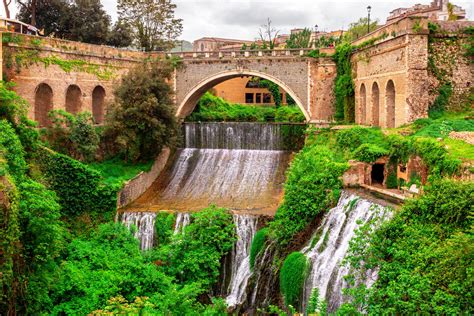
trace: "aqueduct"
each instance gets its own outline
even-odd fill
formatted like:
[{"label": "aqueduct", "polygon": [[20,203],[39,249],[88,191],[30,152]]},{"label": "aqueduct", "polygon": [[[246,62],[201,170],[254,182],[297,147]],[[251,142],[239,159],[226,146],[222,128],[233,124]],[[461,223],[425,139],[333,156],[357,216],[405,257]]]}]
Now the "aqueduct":
[{"label": "aqueduct", "polygon": [[[107,105],[113,101],[113,92],[123,75],[138,63],[146,59],[151,60],[165,57],[164,53],[146,53],[55,39],[5,33],[0,53],[3,72],[8,80],[16,83],[14,90],[31,104],[29,116],[44,126],[50,123],[47,114],[51,109],[64,109],[72,113],[90,111],[99,125],[103,120]],[[431,92],[436,89],[437,81],[428,69],[428,31],[426,19],[411,16],[386,25],[352,43],[357,48],[351,56],[352,72],[355,96],[355,121],[360,124],[387,127],[395,127],[428,115],[428,106],[436,96]],[[201,95],[220,82],[240,76],[255,76],[274,81],[293,98],[304,114],[308,122],[324,124],[333,120],[335,109],[334,87],[336,75],[336,65],[330,57],[309,57],[306,50],[194,52],[176,54],[181,60],[181,66],[175,69],[171,83],[173,87],[177,116],[182,118],[191,113]],[[453,89],[458,94],[466,93],[472,88],[473,64],[459,53]],[[324,52],[329,56],[334,50],[329,49]]]}]

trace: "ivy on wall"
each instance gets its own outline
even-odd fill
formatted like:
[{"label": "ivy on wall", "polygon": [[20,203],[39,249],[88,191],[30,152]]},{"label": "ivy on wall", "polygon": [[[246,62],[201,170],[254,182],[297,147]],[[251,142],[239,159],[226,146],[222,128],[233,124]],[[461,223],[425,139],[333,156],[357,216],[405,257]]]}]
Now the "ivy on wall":
[{"label": "ivy on wall", "polygon": [[336,51],[333,57],[337,67],[337,73],[335,83],[335,91],[336,103],[335,120],[340,121],[353,122],[355,118],[355,112],[354,83],[352,77],[352,70],[350,58],[353,48],[350,43],[345,43],[336,47]]}]

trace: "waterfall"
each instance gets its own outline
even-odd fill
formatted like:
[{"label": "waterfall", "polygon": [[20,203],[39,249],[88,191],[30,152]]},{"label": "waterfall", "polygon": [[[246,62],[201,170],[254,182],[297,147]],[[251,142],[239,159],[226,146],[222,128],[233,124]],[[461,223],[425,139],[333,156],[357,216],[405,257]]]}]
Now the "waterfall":
[{"label": "waterfall", "polygon": [[175,236],[176,234],[184,232],[184,228],[190,223],[190,215],[189,213],[185,213],[179,212],[177,215],[175,225],[174,232]]},{"label": "waterfall", "polygon": [[136,237],[140,242],[140,248],[143,250],[147,250],[152,248],[154,243],[154,227],[155,223],[156,213],[148,212],[125,212],[122,216],[122,222],[129,230],[133,224],[136,228],[134,235],[135,239]]},{"label": "waterfall", "polygon": [[245,299],[248,281],[251,275],[250,264],[249,257],[250,259],[250,249],[252,241],[257,229],[258,217],[247,215],[236,215],[233,216],[236,228],[238,238],[233,250],[231,260],[232,264],[231,273],[231,278],[228,290],[228,294],[226,298],[226,302],[229,307],[233,307],[242,303]]},{"label": "waterfall", "polygon": [[282,124],[257,123],[245,122],[206,123],[184,123],[186,148],[232,149],[267,150],[280,150],[285,149],[285,142],[281,129]]},{"label": "waterfall", "polygon": [[234,210],[256,211],[273,214],[279,205],[282,192],[282,187],[285,180],[285,172],[290,159],[290,152],[283,150],[283,132],[281,126],[277,124],[247,123],[184,123],[186,148],[179,150],[174,163],[165,170],[155,184],[145,193],[144,198],[136,201],[129,207],[156,211],[163,210],[190,211],[198,211],[213,204]]},{"label": "waterfall", "polygon": [[[390,213],[388,209],[353,194],[347,192],[343,192],[336,207],[330,210],[317,230],[309,244],[301,250],[306,255],[310,262],[310,271],[305,283],[303,291],[303,310],[304,310],[314,288],[318,288],[320,297],[326,300],[328,304],[328,312],[334,311],[344,302],[342,293],[342,289],[348,286],[343,277],[349,273],[349,267],[341,265],[341,262],[346,255],[349,247],[349,242],[354,236],[357,227],[366,223],[376,217],[382,219],[389,216]],[[376,271],[372,271],[368,278],[366,286],[371,286],[377,277]]]},{"label": "waterfall", "polygon": [[[136,228],[134,235],[134,237],[138,239],[140,243],[140,250],[148,250],[154,247],[154,243],[155,223],[156,217],[156,213],[152,212],[123,212],[121,222],[130,230],[133,224]],[[178,213],[176,219],[174,229],[174,234],[176,234],[183,231],[184,227],[186,227],[190,222],[190,213]]]}]

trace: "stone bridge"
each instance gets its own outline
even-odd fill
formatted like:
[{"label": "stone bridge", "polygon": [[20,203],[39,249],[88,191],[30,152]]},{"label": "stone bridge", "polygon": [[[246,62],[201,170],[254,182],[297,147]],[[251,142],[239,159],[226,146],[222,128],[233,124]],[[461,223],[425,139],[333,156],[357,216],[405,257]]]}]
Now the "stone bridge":
[{"label": "stone bridge", "polygon": [[[429,59],[441,61],[437,67],[442,68],[442,60],[453,60],[446,79],[452,82],[453,94],[457,99],[469,94],[472,88],[473,65],[461,49],[465,43],[459,30],[452,30],[441,35],[450,41],[455,38],[457,46],[444,47],[443,37],[429,44],[428,20],[411,16],[386,25],[352,43],[356,48],[351,58],[355,95],[355,123],[374,126],[395,127],[428,115],[428,107],[435,99],[439,82],[429,67]],[[143,59],[164,58],[164,54],[133,51],[56,39],[35,37],[8,33],[0,33],[3,38],[0,53],[4,78],[16,83],[15,90],[31,104],[29,115],[43,126],[49,124],[47,113],[53,109],[64,109],[70,112],[88,111],[93,113],[96,123],[102,123],[107,104],[113,100],[113,90],[119,83],[122,76]],[[172,80],[177,117],[182,118],[191,113],[201,95],[218,83],[240,76],[257,76],[275,82],[293,98],[304,114],[308,122],[325,123],[332,121],[334,112],[334,83],[336,75],[336,66],[331,57],[310,58],[307,50],[196,52],[174,54],[182,59],[181,66],[175,70]],[[456,27],[460,29],[473,23],[462,25],[457,22],[445,22],[444,29]],[[430,55],[430,51],[444,52],[449,55],[442,58]],[[334,51],[320,51],[329,55]]]},{"label": "stone bridge", "polygon": [[177,115],[183,118],[192,112],[200,97],[215,85],[232,78],[244,76],[255,76],[267,79],[277,84],[293,98],[309,122],[328,122],[332,120],[334,99],[333,94],[333,86],[337,68],[331,58],[315,58],[307,57],[308,50],[277,50],[273,51],[240,51],[175,54],[182,58],[182,66],[175,71],[174,82],[177,110]]}]

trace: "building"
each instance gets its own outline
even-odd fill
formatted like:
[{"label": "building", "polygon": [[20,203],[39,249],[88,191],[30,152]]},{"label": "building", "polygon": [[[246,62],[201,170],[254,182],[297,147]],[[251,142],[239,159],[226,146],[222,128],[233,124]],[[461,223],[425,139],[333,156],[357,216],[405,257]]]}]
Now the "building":
[{"label": "building", "polygon": [[234,39],[229,39],[213,37],[203,37],[193,42],[193,51],[198,52],[210,51],[229,50],[240,50],[243,44],[251,45],[254,41]]},{"label": "building", "polygon": [[[247,104],[274,105],[274,101],[272,96],[268,89],[259,86],[258,82],[252,81],[252,77],[246,76],[235,78],[223,82],[215,86],[210,91],[215,95],[222,98],[231,103]],[[280,87],[281,100],[282,98],[282,104],[287,104],[287,97],[285,92]]]},{"label": "building", "polygon": [[466,11],[459,6],[450,3],[449,0],[433,0],[429,5],[417,4],[411,7],[407,8],[398,8],[390,12],[390,14],[387,19],[387,23],[390,23],[408,16],[414,15],[428,18],[432,20],[440,21],[455,20],[466,20]]}]

